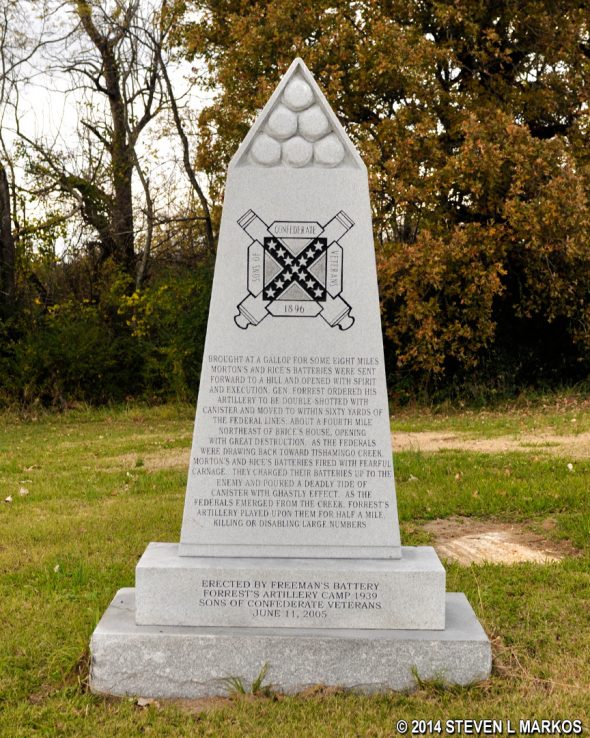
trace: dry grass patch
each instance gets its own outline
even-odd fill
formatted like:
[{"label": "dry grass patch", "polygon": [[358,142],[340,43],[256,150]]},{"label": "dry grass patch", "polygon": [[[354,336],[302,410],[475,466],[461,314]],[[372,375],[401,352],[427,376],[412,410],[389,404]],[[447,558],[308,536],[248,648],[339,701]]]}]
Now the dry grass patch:
[{"label": "dry grass patch", "polygon": [[585,432],[567,435],[560,435],[553,433],[526,433],[485,438],[478,438],[469,433],[428,431],[414,432],[405,432],[397,431],[392,434],[393,452],[409,451],[430,453],[448,450],[458,450],[491,454],[534,451],[564,457],[580,459],[590,458],[590,432]]}]

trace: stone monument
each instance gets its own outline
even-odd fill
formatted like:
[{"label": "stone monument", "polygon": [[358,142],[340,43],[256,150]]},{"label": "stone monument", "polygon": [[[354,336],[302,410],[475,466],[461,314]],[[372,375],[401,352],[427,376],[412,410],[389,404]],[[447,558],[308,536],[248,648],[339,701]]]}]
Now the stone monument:
[{"label": "stone monument", "polygon": [[269,681],[280,691],[291,692],[319,683],[367,690],[411,688],[416,679],[440,678],[463,685],[488,677],[491,665],[490,643],[463,594],[445,594],[445,572],[433,548],[400,545],[367,172],[364,164],[304,63],[296,58],[238,150],[229,167],[195,425],[180,543],[150,543],[137,565],[135,589],[120,589],[92,636],[91,689],[101,693],[158,697],[197,697],[224,693],[228,676],[252,681],[267,663]]}]

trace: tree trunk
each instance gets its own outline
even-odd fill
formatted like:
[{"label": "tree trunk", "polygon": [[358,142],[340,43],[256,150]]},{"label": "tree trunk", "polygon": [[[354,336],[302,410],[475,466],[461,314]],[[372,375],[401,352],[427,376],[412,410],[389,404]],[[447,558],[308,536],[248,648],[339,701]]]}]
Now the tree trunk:
[{"label": "tree trunk", "polygon": [[137,155],[135,155],[135,167],[143,187],[146,201],[146,233],[144,246],[141,258],[138,265],[135,285],[137,290],[141,289],[147,273],[148,264],[152,248],[154,224],[154,205],[151,193],[149,180],[144,174],[141,168]]},{"label": "tree trunk", "polygon": [[134,162],[133,155],[134,151],[133,146],[128,140],[126,121],[126,112],[119,85],[119,72],[113,59],[113,67],[104,69],[111,95],[109,99],[113,126],[111,161],[113,176],[113,191],[112,236],[117,248],[117,262],[122,264],[126,272],[131,275],[135,273],[134,228],[132,186],[132,178]]},{"label": "tree trunk", "polygon": [[0,162],[0,316],[6,316],[11,312],[14,306],[15,292],[15,245],[12,228],[10,189],[5,167]]},{"label": "tree trunk", "polygon": [[181,140],[183,151],[183,164],[191,185],[196,193],[202,209],[205,228],[205,238],[208,250],[213,255],[216,249],[216,241],[213,229],[212,220],[209,205],[204,193],[198,181],[193,167],[191,161],[189,143],[180,115],[178,106],[166,65],[163,60],[161,47],[152,36],[152,41],[154,45],[168,94],[169,103],[170,103],[177,132]]}]

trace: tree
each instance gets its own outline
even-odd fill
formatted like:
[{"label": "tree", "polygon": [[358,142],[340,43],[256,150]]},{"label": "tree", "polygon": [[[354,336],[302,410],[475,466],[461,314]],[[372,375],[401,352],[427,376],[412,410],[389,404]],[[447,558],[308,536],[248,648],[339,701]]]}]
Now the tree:
[{"label": "tree", "polygon": [[[130,28],[140,23],[154,23],[156,14],[143,17],[138,0],[125,4],[115,2],[109,7],[104,3],[76,0],[72,3],[78,23],[71,33],[70,58],[61,67],[60,71],[70,76],[72,86],[90,99],[86,109],[91,115],[81,118],[80,138],[85,156],[72,156],[44,142],[25,137],[28,144],[36,152],[33,174],[44,179],[46,190],[56,189],[77,203],[82,220],[97,234],[101,262],[111,259],[130,275],[134,275],[136,269],[133,186],[133,174],[137,161],[136,148],[140,135],[161,109],[162,93],[157,63],[152,53],[138,42]],[[99,94],[96,101],[92,93]]]},{"label": "tree", "polygon": [[[72,0],[69,4],[74,10],[75,25],[67,14],[62,23],[70,24],[68,50],[46,55],[45,68],[69,79],[70,91],[75,92],[80,117],[77,146],[57,146],[54,139],[33,139],[22,134],[31,155],[31,173],[38,183],[36,193],[51,199],[58,192],[74,203],[89,234],[85,241],[87,247],[98,252],[98,266],[109,260],[120,266],[140,287],[146,276],[159,221],[168,219],[168,214],[160,215],[154,198],[157,188],[150,174],[154,162],[142,162],[140,138],[156,118],[160,115],[160,130],[165,127],[161,114],[169,111],[182,146],[183,165],[199,203],[200,212],[193,215],[203,223],[203,238],[208,251],[214,252],[215,239],[207,197],[199,183],[190,157],[189,142],[181,117],[181,105],[175,94],[168,67],[170,62],[165,47],[173,20],[166,12],[166,3],[111,0]],[[141,211],[144,224],[142,237],[138,240],[136,217]],[[138,243],[141,247],[141,257],[135,256]],[[135,175],[140,188],[134,188]]]},{"label": "tree", "polygon": [[536,340],[545,360],[552,359],[546,345],[556,326],[582,354],[590,345],[590,264],[588,235],[590,223],[590,130],[589,107],[590,53],[589,3],[560,0],[502,0],[498,2],[421,0],[262,0],[251,4],[230,0],[189,0],[175,38],[197,71],[196,78],[212,90],[213,100],[201,116],[200,165],[215,179],[219,198],[224,168],[252,120],[295,55],[301,55],[313,71],[369,167],[386,329],[396,366],[431,378],[476,365],[489,347],[518,334],[520,342]]},{"label": "tree", "polygon": [[[34,6],[41,14],[36,23],[31,24],[32,4],[27,0],[6,0],[0,7],[0,315],[8,316],[16,309],[16,274],[17,250],[25,227],[19,220],[18,206],[19,202],[18,168],[15,139],[19,131],[19,93],[34,72],[31,66],[32,60],[44,43],[45,29],[45,0],[39,0]],[[57,34],[55,41],[62,42],[62,38]]]}]

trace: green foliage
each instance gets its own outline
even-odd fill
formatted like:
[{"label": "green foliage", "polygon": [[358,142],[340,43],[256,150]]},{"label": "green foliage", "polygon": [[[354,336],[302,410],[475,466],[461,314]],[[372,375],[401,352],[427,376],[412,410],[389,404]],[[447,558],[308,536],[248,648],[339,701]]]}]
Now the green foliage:
[{"label": "green foliage", "polygon": [[20,336],[9,344],[4,358],[3,387],[4,399],[15,398],[26,404],[36,402],[63,406],[69,401],[82,400],[92,402],[104,402],[110,399],[122,400],[133,387],[133,377],[137,371],[139,358],[129,335],[117,333],[96,305],[85,303],[79,304],[71,300],[45,310],[33,310],[25,314],[19,327]]},{"label": "green foliage", "polygon": [[404,377],[429,388],[458,386],[477,370],[481,382],[507,386],[579,379],[587,373],[590,342],[590,113],[588,95],[590,68],[587,4],[573,5],[565,0],[481,2],[474,0],[441,1],[401,0],[380,3],[369,0],[262,0],[252,3],[192,0],[182,5],[185,21],[178,24],[177,43],[188,59],[202,58],[198,79],[216,92],[200,119],[201,141],[200,163],[221,190],[225,166],[253,118],[295,55],[300,54],[314,73],[369,167],[384,322],[391,378],[402,385]]},{"label": "green foliage", "polygon": [[125,318],[139,347],[144,361],[143,372],[144,383],[151,393],[165,397],[174,397],[179,400],[195,400],[199,382],[209,303],[213,266],[209,260],[190,273],[179,275],[122,298],[119,311]]},{"label": "green foliage", "polygon": [[67,299],[47,307],[37,295],[11,324],[0,324],[0,403],[42,404],[63,407],[72,402],[81,401],[97,404],[140,396],[150,399],[170,398],[194,400],[197,392],[206,326],[212,270],[210,262],[203,262],[189,274],[164,276],[154,285],[129,295],[128,279],[114,272],[104,285],[97,301]]},{"label": "green foliage", "polygon": [[249,687],[242,677],[236,676],[229,676],[221,680],[228,692],[229,696],[240,696],[249,695],[270,697],[273,693],[272,689],[272,685],[263,684],[269,669],[269,664],[265,662]]}]

